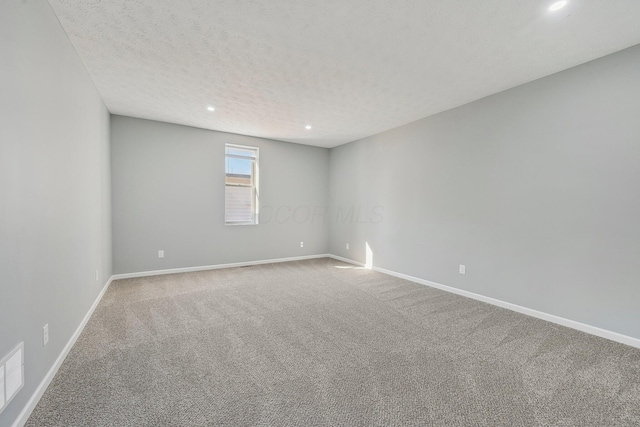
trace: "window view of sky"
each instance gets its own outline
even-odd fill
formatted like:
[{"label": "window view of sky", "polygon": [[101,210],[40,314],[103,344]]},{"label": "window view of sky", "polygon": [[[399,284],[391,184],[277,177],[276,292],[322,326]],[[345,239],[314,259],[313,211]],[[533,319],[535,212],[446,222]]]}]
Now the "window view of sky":
[{"label": "window view of sky", "polygon": [[[250,175],[252,170],[252,163],[256,156],[256,152],[252,150],[245,150],[240,148],[226,147],[226,174],[233,174]],[[230,156],[234,156],[251,157],[249,158],[228,157]]]},{"label": "window view of sky", "polygon": [[247,159],[227,158],[226,161],[226,173],[234,174],[251,175],[251,167],[252,161]]}]

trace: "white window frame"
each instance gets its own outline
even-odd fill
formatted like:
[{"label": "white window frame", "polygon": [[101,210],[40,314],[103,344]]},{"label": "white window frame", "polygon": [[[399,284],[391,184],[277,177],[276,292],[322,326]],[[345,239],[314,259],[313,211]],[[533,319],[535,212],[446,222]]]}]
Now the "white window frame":
[{"label": "white window frame", "polygon": [[[259,147],[247,146],[229,143],[225,143],[225,210],[224,214],[225,218],[225,225],[233,226],[240,225],[259,225]],[[227,217],[227,211],[226,190],[228,186],[235,186],[252,187],[252,220],[248,221],[229,221]],[[251,177],[253,182],[250,185],[236,184],[227,184],[227,161],[228,157],[249,159],[253,161],[252,173]],[[227,154],[227,148],[234,149],[255,151],[255,158],[232,155]]]}]

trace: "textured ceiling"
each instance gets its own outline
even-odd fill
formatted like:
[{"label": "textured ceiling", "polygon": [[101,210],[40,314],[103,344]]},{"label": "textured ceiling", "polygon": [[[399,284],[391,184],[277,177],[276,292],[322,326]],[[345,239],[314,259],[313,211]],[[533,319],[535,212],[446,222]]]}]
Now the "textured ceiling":
[{"label": "textured ceiling", "polygon": [[[112,113],[325,147],[335,146],[398,126],[640,43],[640,0],[571,0],[566,8],[552,14],[547,9],[553,0],[395,0],[49,0]],[[208,112],[206,106],[214,105],[216,112]]]}]

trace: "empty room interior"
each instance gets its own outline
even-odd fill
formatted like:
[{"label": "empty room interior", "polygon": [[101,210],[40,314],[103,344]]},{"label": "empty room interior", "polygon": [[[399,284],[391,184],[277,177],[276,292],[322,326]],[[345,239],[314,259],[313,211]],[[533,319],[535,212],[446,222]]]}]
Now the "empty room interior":
[{"label": "empty room interior", "polygon": [[640,426],[640,3],[636,0],[435,1],[171,0],[5,0],[0,10],[0,426]]}]

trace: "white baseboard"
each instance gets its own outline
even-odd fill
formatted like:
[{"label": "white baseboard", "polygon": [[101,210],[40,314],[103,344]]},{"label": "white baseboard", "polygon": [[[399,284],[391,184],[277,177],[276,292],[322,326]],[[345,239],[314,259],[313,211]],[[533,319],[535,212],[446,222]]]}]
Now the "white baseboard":
[{"label": "white baseboard", "polygon": [[[441,284],[379,267],[373,266],[373,270],[389,275],[463,296],[507,309],[567,327],[634,347],[640,348],[640,339],[579,322],[518,305],[493,298]],[[330,254],[329,257],[341,261],[355,265],[364,266],[364,264],[354,260]]]},{"label": "white baseboard", "polygon": [[273,259],[221,264],[202,266],[178,268],[129,273],[117,274],[113,275],[111,279],[115,280],[142,277],[180,273],[202,271],[238,267],[264,264],[268,264],[295,261],[330,257],[330,254],[315,254],[317,255],[312,255],[293,257]]},{"label": "white baseboard", "polygon": [[365,264],[354,260],[335,255],[331,254],[329,254],[328,257],[347,263],[359,266],[360,267],[365,267]]},{"label": "white baseboard", "polygon": [[103,287],[99,294],[90,308],[54,363],[41,382],[27,403],[14,422],[12,427],[23,427],[49,385],[80,335],[105,293],[113,280],[113,275]]}]

